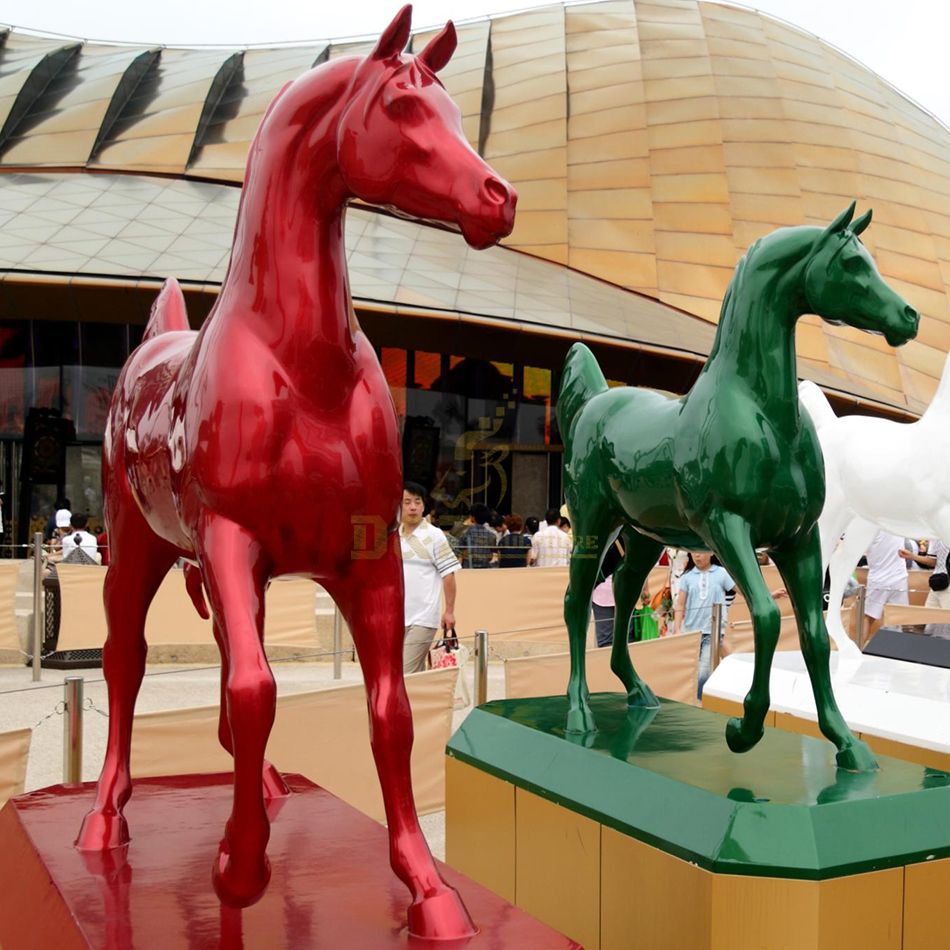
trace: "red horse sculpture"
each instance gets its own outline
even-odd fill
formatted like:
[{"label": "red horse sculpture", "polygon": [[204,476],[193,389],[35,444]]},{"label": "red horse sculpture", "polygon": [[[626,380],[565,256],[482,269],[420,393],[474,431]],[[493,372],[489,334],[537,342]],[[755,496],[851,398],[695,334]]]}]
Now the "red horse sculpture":
[{"label": "red horse sculpture", "polygon": [[[269,880],[267,796],[286,793],[278,774],[263,759],[275,712],[275,684],[262,646],[265,587],[275,575],[304,574],[324,584],[347,620],[361,660],[367,689],[373,751],[385,802],[393,869],[411,891],[410,932],[424,937],[449,938],[472,934],[474,927],[458,895],[439,875],[416,818],[410,779],[411,715],[402,676],[403,580],[396,525],[402,485],[400,432],[391,395],[379,363],[352,310],[344,253],[344,210],[352,198],[456,225],[473,248],[487,248],[512,231],[516,195],[464,141],[458,109],[436,76],[457,46],[451,21],[416,57],[402,54],[410,34],[411,7],[405,6],[386,30],[371,55],[324,63],[284,87],[271,104],[250,149],[228,273],[213,311],[198,334],[189,330],[181,291],[174,280],[167,281],[154,305],[144,341],[124,367],[113,399],[105,437],[103,471],[111,558],[104,593],[109,633],[103,657],[110,711],[108,745],[94,806],[85,818],[76,846],[87,851],[114,848],[130,840],[123,809],[131,794],[129,761],[133,708],[145,669],[145,613],[164,576],[179,556],[195,561],[187,586],[200,609],[207,592],[222,660],[220,742],[234,757],[234,805],[212,870],[220,900],[243,907],[259,899]],[[377,551],[354,551],[354,534],[379,526]]]}]

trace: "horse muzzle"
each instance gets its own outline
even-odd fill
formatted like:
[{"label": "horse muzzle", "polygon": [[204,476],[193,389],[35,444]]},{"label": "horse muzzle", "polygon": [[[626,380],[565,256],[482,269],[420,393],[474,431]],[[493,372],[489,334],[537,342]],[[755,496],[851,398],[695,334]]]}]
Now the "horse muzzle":
[{"label": "horse muzzle", "polygon": [[915,338],[918,332],[920,319],[918,311],[909,305],[904,305],[901,314],[901,321],[904,325],[886,330],[884,336],[890,346],[898,347]]},{"label": "horse muzzle", "polygon": [[513,187],[498,176],[490,175],[485,178],[476,194],[474,210],[470,212],[463,210],[459,218],[459,226],[463,236],[468,244],[475,249],[482,250],[494,245],[511,233],[514,225],[517,194]]}]

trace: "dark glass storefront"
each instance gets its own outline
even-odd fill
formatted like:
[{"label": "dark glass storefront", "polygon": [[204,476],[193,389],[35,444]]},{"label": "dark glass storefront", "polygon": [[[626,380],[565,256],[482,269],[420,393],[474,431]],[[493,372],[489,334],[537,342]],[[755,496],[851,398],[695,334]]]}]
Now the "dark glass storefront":
[{"label": "dark glass storefront", "polygon": [[[406,477],[427,487],[447,522],[465,516],[473,503],[480,502],[502,513],[542,516],[547,507],[561,503],[561,445],[554,408],[558,374],[553,368],[383,346],[376,350],[390,386],[404,435],[403,448]],[[56,409],[75,426],[75,442],[67,447],[65,491],[75,510],[88,511],[96,528],[102,515],[100,451],[109,402],[122,365],[140,341],[144,327],[137,325],[41,320],[0,320],[0,479],[7,490],[3,515],[9,540],[11,521],[17,517],[19,466],[26,415],[31,407]],[[56,503],[56,487],[37,484],[30,494],[30,531],[43,523]]]}]

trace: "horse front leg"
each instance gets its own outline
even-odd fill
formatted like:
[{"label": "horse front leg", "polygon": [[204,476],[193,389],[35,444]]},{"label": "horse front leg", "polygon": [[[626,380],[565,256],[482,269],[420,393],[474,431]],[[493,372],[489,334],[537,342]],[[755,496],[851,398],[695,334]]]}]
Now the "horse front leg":
[{"label": "horse front leg", "polygon": [[743,518],[730,512],[716,511],[708,516],[706,525],[707,539],[744,596],[749,607],[754,629],[754,655],[753,682],[744,702],[744,714],[741,719],[732,717],[727,724],[726,737],[730,749],[735,752],[745,752],[757,744],[764,734],[764,721],[770,705],[769,679],[772,661],[780,630],[780,611],[769,593],[756,558],[749,525]]},{"label": "horse front leg", "polygon": [[419,825],[413,798],[410,763],[413,734],[412,714],[403,678],[404,602],[402,564],[398,535],[391,534],[381,559],[354,560],[345,578],[327,586],[348,623],[363,671],[371,726],[371,745],[382,792],[389,835],[391,867],[411,892],[412,900],[408,913],[409,933],[417,937],[445,940],[469,937],[477,931],[458,893],[441,877]]},{"label": "horse front leg", "polygon": [[249,906],[262,896],[271,875],[265,851],[270,832],[263,794],[262,775],[265,749],[275,715],[276,688],[263,648],[264,593],[270,566],[257,540],[241,526],[211,512],[204,516],[196,537],[196,551],[220,639],[227,672],[223,692],[228,721],[220,723],[219,736],[224,743],[230,737],[234,762],[234,795],[232,809],[213,869],[214,887],[223,903],[237,907]]},{"label": "horse front leg", "polygon": [[[574,520],[574,544],[569,567],[569,581],[564,600],[564,617],[569,639],[570,669],[567,693],[569,704],[565,731],[572,734],[586,734],[594,732],[596,728],[589,704],[589,691],[586,678],[586,655],[587,635],[591,612],[591,599],[605,551],[616,537],[617,527],[608,516],[605,506],[599,503],[597,498],[574,499],[576,507],[570,507],[571,499],[569,494],[569,509]],[[624,684],[628,690],[633,688],[635,675],[630,665],[630,678]],[[612,662],[617,650],[618,632],[615,622]],[[619,638],[626,652],[626,637],[622,634]]]},{"label": "horse front leg", "polygon": [[817,529],[813,528],[772,553],[783,578],[798,622],[800,642],[811,682],[821,731],[838,749],[836,760],[840,768],[856,772],[877,770],[876,760],[865,743],[853,735],[840,712],[833,693],[830,672],[830,646],[821,609],[821,552]]},{"label": "horse front leg", "polygon": [[[213,634],[218,647],[221,660],[220,693],[218,734],[219,742],[226,752],[233,757],[234,753],[233,739],[228,714],[227,686],[229,677],[229,661],[227,643],[217,620],[213,622]],[[262,780],[265,798],[269,801],[290,796],[290,790],[273,764],[265,760],[263,766]]]},{"label": "horse front leg", "polygon": [[638,676],[631,661],[627,637],[631,616],[649,572],[655,564],[663,547],[661,543],[643,535],[631,528],[626,527],[621,531],[625,549],[624,558],[615,571],[613,586],[615,605],[614,638],[612,646],[611,669],[622,681],[627,691],[629,707],[655,708],[659,706],[659,702],[649,686]]}]

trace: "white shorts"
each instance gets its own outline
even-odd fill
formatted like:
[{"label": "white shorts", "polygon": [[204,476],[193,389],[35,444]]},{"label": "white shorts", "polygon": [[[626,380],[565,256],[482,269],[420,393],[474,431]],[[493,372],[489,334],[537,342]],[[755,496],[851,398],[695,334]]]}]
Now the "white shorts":
[{"label": "white shorts", "polygon": [[877,620],[881,618],[885,604],[890,603],[904,605],[909,605],[908,592],[906,588],[902,589],[881,587],[868,587],[866,592],[865,605],[865,615]]}]

